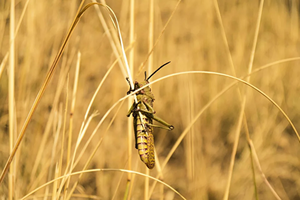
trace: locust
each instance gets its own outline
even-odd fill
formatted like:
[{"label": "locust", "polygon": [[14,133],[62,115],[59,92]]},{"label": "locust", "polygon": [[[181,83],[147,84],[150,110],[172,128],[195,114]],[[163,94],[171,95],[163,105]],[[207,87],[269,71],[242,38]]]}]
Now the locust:
[{"label": "locust", "polygon": [[[133,120],[135,139],[135,147],[138,151],[138,153],[141,159],[149,169],[152,169],[155,165],[154,140],[153,133],[153,127],[160,128],[169,130],[173,130],[174,126],[166,122],[157,116],[155,111],[153,108],[153,103],[155,99],[150,87],[148,86],[136,93],[137,103],[133,103],[127,114],[127,118],[132,114],[134,120]],[[131,86],[128,78],[126,78],[129,84],[130,90],[126,93],[129,94],[144,86],[149,83],[149,79],[159,70],[166,65],[171,62],[167,62],[156,70],[147,78],[146,70],[145,73],[145,80],[141,82],[135,81],[133,90]],[[154,125],[152,121],[156,121],[162,125]]]}]

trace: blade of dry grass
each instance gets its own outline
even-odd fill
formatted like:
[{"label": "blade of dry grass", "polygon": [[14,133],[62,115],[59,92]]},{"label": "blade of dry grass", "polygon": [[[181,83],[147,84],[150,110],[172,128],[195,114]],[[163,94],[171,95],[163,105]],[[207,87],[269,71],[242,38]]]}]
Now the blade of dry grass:
[{"label": "blade of dry grass", "polygon": [[274,189],[273,188],[267,179],[265,175],[262,170],[257,154],[253,144],[252,140],[249,140],[249,144],[253,153],[254,159],[261,175],[262,176],[264,181],[269,188],[272,193],[276,199],[281,200],[281,199]]},{"label": "blade of dry grass", "polygon": [[[149,22],[148,41],[148,55],[149,53],[148,62],[148,74],[152,74],[151,73],[153,70],[153,53],[150,54],[150,53],[153,48],[153,43],[154,25],[154,2],[155,1],[151,0],[149,2]],[[146,200],[150,199],[149,192],[149,179],[146,175],[145,179],[144,192],[144,200]],[[146,167],[145,168],[145,172],[148,176],[150,174],[150,170]],[[156,164],[157,166],[157,163]]]},{"label": "blade of dry grass", "polygon": [[154,44],[152,49],[151,50],[148,54],[145,60],[139,67],[139,72],[138,72],[139,74],[142,70],[144,66],[147,62],[150,56],[153,52],[159,41],[161,37],[165,31],[170,22],[174,15],[181,1],[182,0],[178,0],[178,2],[177,3],[172,11],[172,12],[166,23],[161,31]]},{"label": "blade of dry grass", "polygon": [[2,73],[6,64],[8,59],[8,55],[10,54],[6,53],[6,56],[5,54],[4,58],[1,63],[0,68],[0,79],[2,74]]},{"label": "blade of dry grass", "polygon": [[21,142],[25,134],[25,132],[34,112],[35,112],[36,109],[39,102],[45,91],[46,87],[48,84],[52,76],[54,71],[56,68],[57,64],[61,57],[67,43],[74,29],[80,18],[83,13],[79,13],[83,5],[84,1],[85,0],[82,0],[76,15],[77,16],[74,20],[64,41],[53,63],[46,76],[45,80],[36,97],[29,112],[23,125],[19,135],[16,141],[16,143],[2,171],[0,178],[0,184],[1,184],[6,174]]},{"label": "blade of dry grass", "polygon": [[93,104],[96,97],[99,92],[100,89],[102,88],[103,84],[112,70],[116,65],[116,64],[120,58],[120,55],[112,64],[109,69],[108,69],[106,73],[101,80],[97,88],[94,93],[92,98],[89,104],[85,114],[84,119],[81,126],[80,131],[81,133],[83,129],[85,125],[85,123],[86,121],[92,105]]},{"label": "blade of dry grass", "polygon": [[[23,200],[27,198],[31,195],[43,188],[49,185],[58,180],[60,180],[65,178],[68,176],[72,176],[81,174],[86,173],[98,172],[102,171],[106,172],[107,171],[111,171],[122,172],[131,173],[142,176],[146,176],[148,175],[138,172],[129,170],[121,169],[93,169],[89,170],[86,170],[82,171],[74,172],[70,174],[68,174],[64,176],[59,177],[56,179],[50,181],[37,188],[29,193],[20,199]],[[162,181],[151,176],[149,176],[149,178],[158,182],[164,185],[174,192],[175,193],[181,197],[179,198],[185,199],[187,199],[176,190],[172,187],[166,183]]]},{"label": "blade of dry grass", "polygon": [[15,38],[19,30],[21,24],[23,20],[25,14],[27,10],[28,5],[30,0],[27,0],[25,3],[24,7],[20,16],[20,19],[16,27],[15,34],[16,35],[14,36]]},{"label": "blade of dry grass", "polygon": [[[64,153],[64,146],[66,130],[67,113],[68,109],[68,102],[69,98],[68,94],[69,88],[69,75],[68,75],[66,87],[66,98],[65,105],[64,120],[62,136],[61,145],[61,153],[59,163],[58,172],[57,176],[63,175],[62,174],[62,168]],[[55,188],[55,192],[56,190],[57,192],[58,187],[57,185],[59,184],[58,182],[56,186]],[[56,192],[55,193],[53,196],[57,196]],[[55,178],[57,178],[56,176]]]},{"label": "blade of dry grass", "polygon": [[75,73],[74,84],[72,96],[71,108],[70,109],[69,127],[68,145],[67,152],[67,163],[71,162],[70,161],[71,147],[72,142],[72,138],[73,120],[74,113],[75,111],[76,97],[78,85],[78,80],[80,68],[81,53],[79,52],[78,51],[77,57],[77,61]]},{"label": "blade of dry grass", "polygon": [[[106,73],[99,84],[90,102],[86,112],[84,120],[82,123],[80,131],[80,135],[84,135],[89,123],[93,117],[89,117],[87,120],[88,113],[90,112],[90,109],[98,93],[104,82],[107,78],[114,66],[116,65],[117,61],[116,59],[113,64],[111,66],[107,71]],[[100,124],[97,125],[99,125],[93,132],[88,141],[87,141],[79,154],[77,159],[73,165],[73,167],[75,167],[81,158],[83,154],[93,138],[93,137],[97,131],[100,126]],[[68,169],[70,165],[70,163],[68,163],[65,173],[66,174]],[[73,156],[72,160],[75,159],[76,151],[74,154],[73,152]],[[78,141],[77,142],[77,147],[80,142],[82,140]],[[95,116],[95,114],[92,114],[92,116]],[[102,120],[101,124],[103,122]],[[70,169],[73,170],[73,168]]]},{"label": "blade of dry grass", "polygon": [[[103,116],[92,133],[90,137],[87,142],[86,142],[84,147],[83,147],[81,152],[78,157],[78,158],[74,163],[73,161],[71,162],[75,164],[73,166],[74,168],[77,164],[79,160],[82,156],[85,150],[90,143],[92,139],[105,119],[106,119],[108,115],[119,103],[123,101],[131,95],[128,95],[123,98],[119,99]],[[87,123],[83,129],[82,133],[81,133],[83,136],[91,120],[95,115],[94,113],[89,119]],[[61,186],[58,193],[60,193],[61,189],[65,182],[65,179],[63,179],[61,185]],[[72,161],[73,160],[75,159],[75,155],[76,155],[77,148],[75,148]],[[70,173],[73,169],[72,166],[69,170]],[[65,174],[67,173],[68,167],[67,168]]]},{"label": "blade of dry grass", "polygon": [[[103,85],[103,84],[107,78],[111,71],[116,65],[116,64],[118,60],[115,60],[113,64],[111,66],[107,71],[103,78],[101,80],[97,88],[94,93],[92,98],[87,109],[84,120],[81,126],[80,133],[80,135],[84,135],[84,133],[87,128],[86,121],[87,121],[87,117],[90,111],[92,105],[96,97]],[[87,147],[87,144],[88,146],[89,142],[87,142],[82,150],[80,154],[81,155]],[[76,161],[74,166],[76,166],[76,164],[81,156],[79,156],[77,160]],[[92,140],[92,137],[91,138]]]},{"label": "blade of dry grass", "polygon": [[[194,159],[195,153],[194,155],[195,148],[194,150],[195,136],[195,132],[193,126],[192,126],[188,133],[184,142],[185,142],[185,147],[186,151],[185,154],[186,158],[187,176],[188,180],[192,181],[194,178],[194,163],[195,165]],[[188,105],[187,106],[187,115],[188,121],[190,121],[194,118],[195,114],[194,112],[195,110],[194,101],[195,97],[194,96],[193,85],[191,81],[191,77],[187,76],[186,79],[186,84],[187,90],[185,91],[186,93]],[[201,144],[197,143],[197,147],[201,147]],[[204,155],[200,155],[201,157]]]},{"label": "blade of dry grass", "polygon": [[245,116],[243,119],[246,133],[246,135],[249,147],[249,154],[251,167],[253,183],[254,183],[254,189],[255,199],[257,200],[259,199],[258,196],[256,180],[254,165],[254,162],[253,157],[254,157],[251,146],[250,147],[249,141],[251,141],[250,135],[247,123]]},{"label": "blade of dry grass", "polygon": [[[160,159],[156,159],[156,163],[155,166],[158,174],[162,174],[161,175],[159,178],[162,182],[164,179],[164,174],[163,176],[161,164],[159,160]],[[162,185],[160,189],[161,199],[165,198],[164,197],[164,186]],[[152,187],[149,190],[148,195],[148,199],[151,199],[151,196],[153,192]],[[158,156],[155,148],[154,146],[155,153],[155,157],[158,158]]]},{"label": "blade of dry grass", "polygon": [[[96,90],[90,102],[85,115],[84,120],[81,126],[81,127],[74,151],[71,162],[68,162],[67,167],[65,173],[66,175],[68,168],[70,174],[74,168],[77,164],[84,152],[87,147],[95,134],[100,126],[100,124],[97,125],[99,125],[93,132],[91,136],[83,148],[77,159],[74,164],[74,161],[76,154],[79,143],[80,145],[81,140],[85,133],[87,129],[92,118],[97,115],[96,113],[92,114],[91,118],[90,116],[87,122],[86,123],[86,119],[90,110],[91,107],[95,99],[95,98],[104,82],[117,62],[119,60],[115,60],[115,61],[108,70],[101,81]],[[64,178],[59,189],[59,191],[61,190],[62,186],[65,182]],[[103,122],[102,120],[101,123]]]},{"label": "blade of dry grass", "polygon": [[[215,7],[219,23],[221,27],[221,33],[223,40],[225,44],[227,56],[230,64],[230,66],[234,76],[236,76],[236,72],[232,57],[229,46],[223,23],[223,22],[219,8],[219,6],[217,0],[214,0],[214,7]],[[254,178],[254,190],[257,198],[258,195],[256,191],[257,191],[255,179],[255,172],[253,167],[251,167]],[[243,102],[245,101],[242,99],[242,95],[239,87],[238,86],[238,90],[240,101]],[[250,138],[249,132],[247,124],[245,124],[247,138]],[[241,116],[244,120],[243,119],[244,123],[247,123],[246,116],[245,112],[244,114],[243,112],[243,116]],[[241,132],[240,131],[239,128],[241,128],[241,120],[240,118],[237,128],[238,126],[237,131]],[[253,162],[251,162],[251,166],[253,166]],[[243,110],[244,109],[241,109],[241,113]],[[250,152],[251,154],[251,150],[250,148]],[[251,157],[252,159],[252,155],[250,155]]]},{"label": "blade of dry grass", "polygon": [[[80,50],[77,55],[77,62],[75,71],[74,84],[72,96],[72,100],[71,104],[69,122],[69,133],[68,138],[67,157],[67,165],[69,165],[70,161],[71,148],[73,131],[73,123],[75,108],[78,84],[78,80],[80,68],[81,55]],[[66,191],[69,186],[70,179],[68,179],[64,189],[64,198],[66,198],[67,192],[68,191]]]},{"label": "blade of dry grass", "polygon": [[[103,4],[97,3],[91,3],[82,8],[84,1],[85,0],[83,0],[80,5],[77,12],[76,17],[75,17],[64,41],[56,57],[47,74],[44,82],[36,97],[22,128],[16,143],[8,160],[7,161],[5,166],[0,177],[0,183],[2,183],[4,177],[7,172],[8,169],[17,150],[25,134],[25,131],[39,102],[52,76],[54,71],[56,68],[57,64],[60,59],[65,48],[67,43],[80,19],[87,9],[92,6],[98,4],[96,5],[104,6]],[[121,45],[123,46],[122,40],[117,20],[116,23],[118,29]],[[128,62],[127,61],[124,48],[123,50],[122,48],[125,62],[126,63]],[[111,9],[107,6],[106,7],[116,19],[116,17]]]},{"label": "blade of dry grass", "polygon": [[[300,142],[300,138],[298,132],[293,124],[287,115],[280,107],[276,102],[263,92],[251,84],[241,79],[229,75],[215,72],[201,71],[184,71],[186,72],[181,72],[168,75],[160,78],[151,82],[151,83],[144,86],[135,92],[137,92],[145,87],[160,81],[167,78],[179,75],[188,74],[198,74],[198,73],[202,74],[206,74],[222,76],[230,78],[238,81],[244,84],[245,84],[258,92],[266,98],[274,105],[276,106],[278,110],[282,113],[292,127],[297,137],[299,142]],[[192,126],[207,108],[209,108],[212,103],[216,100],[237,82],[235,82],[230,85],[223,90],[212,99],[208,104],[204,106],[190,123],[189,125],[183,132],[177,140],[176,142],[170,151],[162,165],[162,169],[165,169],[164,168],[171,157],[181,142],[188,132]],[[155,183],[151,186],[150,195],[153,191],[155,186]],[[261,67],[265,69],[267,68],[265,67],[269,67],[272,65],[268,65]],[[159,178],[161,174],[157,174],[157,178]],[[255,71],[256,72],[257,72],[261,70],[261,68]],[[275,62],[276,64],[280,62]],[[245,76],[246,77],[241,77],[243,78],[247,77]]]},{"label": "blade of dry grass", "polygon": [[84,127],[83,128],[82,132],[80,132],[81,136],[80,134],[79,137],[77,139],[74,151],[71,162],[69,164],[68,162],[67,168],[65,172],[66,175],[67,171],[69,168],[70,166],[70,171],[72,171],[72,169],[76,166],[77,162],[75,161],[74,163],[75,158],[78,148],[79,144],[81,143],[82,139],[85,134],[87,129],[89,126],[92,119],[99,115],[98,111],[95,111],[95,112],[91,114],[86,123]]},{"label": "blade of dry grass", "polygon": [[[24,17],[26,11],[28,6],[29,0],[27,0],[20,16],[20,19],[18,23],[14,32],[14,37],[12,41],[10,38],[10,47],[11,49],[11,45],[14,45],[14,41],[17,35],[19,29]],[[6,63],[8,59],[9,53],[10,50],[9,50],[5,55],[1,63],[0,68],[0,79],[2,74],[2,73],[4,69]],[[12,0],[11,3],[13,3]],[[11,14],[13,14],[12,12]]]},{"label": "blade of dry grass", "polygon": [[148,55],[149,53],[148,62],[148,74],[152,74],[150,73],[153,72],[153,50],[154,32],[154,2],[155,1],[151,0],[149,2],[149,23],[148,40]]},{"label": "blade of dry grass", "polygon": [[[15,79],[15,36],[15,1],[11,0],[10,19],[10,42],[9,65],[9,72],[8,95],[9,117],[9,141],[10,153],[14,152],[13,151],[13,147],[15,142],[16,135],[15,134],[15,127],[16,122],[14,121],[15,117],[15,108],[14,104],[15,100],[15,83],[14,85]],[[9,181],[8,189],[9,191],[9,199],[12,200],[14,197],[14,192],[12,191],[15,191],[14,186],[14,179],[16,175],[14,169],[14,163],[10,166]]]},{"label": "blade of dry grass", "polygon": [[[229,195],[230,188],[233,171],[237,149],[238,146],[241,129],[244,115],[245,111],[247,95],[248,88],[247,88],[244,94],[243,99],[241,105],[240,116],[238,121],[238,125],[236,131],[234,143],[232,152],[231,157],[229,168],[228,178],[226,187],[223,199],[226,200],[228,199]],[[254,57],[255,54],[258,37],[262,13],[264,2],[264,0],[262,0],[260,3],[257,21],[254,39],[248,69],[248,75],[252,72]],[[247,77],[247,81],[249,84],[250,80],[250,76]]]},{"label": "blade of dry grass", "polygon": [[[56,109],[55,114],[53,126],[53,132],[54,140],[51,154],[50,165],[49,167],[47,179],[48,181],[52,179],[53,173],[53,167],[55,172],[57,167],[57,163],[55,162],[55,158],[57,153],[58,139],[60,138],[60,134],[62,125],[62,104],[60,104],[58,112]],[[49,187],[46,187],[45,193],[45,197],[47,197],[49,193]],[[54,183],[57,184],[57,182]]]},{"label": "blade of dry grass", "polygon": [[[224,27],[221,15],[218,4],[217,0],[214,0],[214,5],[216,9],[218,19],[221,27],[223,40],[225,43],[226,50],[227,56],[229,58],[229,62],[233,73],[236,77],[236,73],[232,58],[228,43]],[[254,191],[256,198],[257,199],[258,199],[257,186],[256,187],[255,175],[255,171],[253,165],[254,165],[252,157],[253,157],[252,154],[251,148],[249,148],[250,152],[251,162],[251,167],[253,175]],[[244,115],[240,117],[242,117],[244,118],[244,122],[246,130],[246,136],[249,143],[250,140],[250,136],[247,124],[246,116],[245,112]],[[240,89],[238,89],[240,99],[242,99],[242,97]],[[254,54],[252,54],[253,56],[252,61],[253,63]],[[254,45],[256,45],[255,43]],[[258,35],[258,32],[257,33]]]},{"label": "blade of dry grass", "polygon": [[[56,190],[58,183],[58,181],[56,181],[53,183],[52,192],[52,200],[55,200],[56,195],[56,191],[58,190]],[[59,172],[60,174],[59,169],[59,165],[60,164],[56,163],[55,168],[54,179],[57,179],[59,176]]]},{"label": "blade of dry grass", "polygon": [[[132,142],[133,124],[133,120],[132,118],[128,118],[127,123],[127,135],[128,155],[128,170],[132,170]],[[135,0],[130,0],[130,25],[129,38],[130,44],[133,44],[135,39]],[[123,200],[131,199],[131,195],[132,189],[131,184],[132,186],[132,174],[128,172],[127,177],[127,181],[126,188]],[[134,61],[135,49],[134,47],[130,50],[129,55],[129,61],[130,73],[134,75]],[[129,110],[131,106],[133,101],[133,97],[129,97],[127,105],[127,109]]]},{"label": "blade of dry grass", "polygon": [[[45,147],[49,139],[49,135],[51,131],[51,127],[54,119],[54,114],[57,108],[62,91],[64,87],[64,83],[71,64],[71,62],[68,63],[70,64],[64,64],[66,63],[66,59],[64,59],[62,65],[63,67],[61,68],[59,82],[52,103],[52,108],[47,122],[45,128],[41,142],[40,141],[38,152],[33,166],[32,169],[31,177],[30,178],[31,182],[36,180],[35,179],[35,175],[42,161],[45,150],[44,146]],[[70,61],[73,60],[71,55],[71,57]]]},{"label": "blade of dry grass", "polygon": [[213,3],[214,3],[214,7],[215,7],[218,20],[219,23],[221,27],[221,33],[223,40],[225,44],[226,50],[226,52],[230,65],[232,71],[234,76],[236,76],[236,71],[233,61],[229,46],[225,30],[223,23],[222,17],[219,9],[219,5],[217,0],[214,0]]},{"label": "blade of dry grass", "polygon": [[229,168],[229,170],[227,182],[223,199],[226,200],[228,199],[229,195],[229,193],[231,182],[233,171],[234,164],[235,162],[235,158],[239,141],[241,130],[243,119],[245,109],[246,105],[246,96],[243,97],[241,104],[241,109],[239,113],[238,124],[236,128],[235,133],[234,142],[232,151],[231,156]]},{"label": "blade of dry grass", "polygon": [[[91,161],[94,156],[96,152],[99,148],[102,143],[103,139],[102,137],[97,144],[95,148],[92,153],[88,159],[88,160],[83,168],[83,171],[86,170]],[[70,192],[66,199],[68,200],[69,199],[72,197],[73,193],[75,190],[80,180],[83,175],[83,173],[79,175],[78,179],[75,183],[70,191]]]},{"label": "blade of dry grass", "polygon": [[[119,191],[122,180],[124,173],[122,173],[117,184],[114,192],[112,196],[111,200],[114,200],[115,199],[118,192]],[[125,193],[130,191],[126,190],[125,191],[124,197],[129,197],[127,196],[130,195]],[[128,181],[127,182],[127,186],[129,183],[130,185],[132,180]]]},{"label": "blade of dry grass", "polygon": [[[67,166],[65,170],[64,174],[66,178],[67,179],[63,179],[58,190],[58,194],[59,196],[63,188],[64,187],[64,191],[64,195],[66,195],[68,187],[67,189],[65,186],[66,182],[71,178],[65,175],[70,174],[76,164],[76,162],[74,162],[76,153],[77,153],[78,146],[75,146],[73,155],[72,159],[70,163],[67,163]],[[88,119],[86,125],[83,130],[83,132],[82,134],[84,135],[91,121],[94,117],[98,116],[99,113],[98,112],[94,112]],[[77,143],[80,143],[79,139],[78,138]],[[57,196],[58,199],[60,197],[58,196]]]},{"label": "blade of dry grass", "polygon": [[[89,157],[82,170],[82,171],[86,170],[90,163],[91,163],[92,159],[102,143],[103,139],[107,133],[112,124],[115,120],[115,117],[116,119],[118,112],[119,114],[120,109],[122,106],[124,101],[122,102],[121,103],[117,109],[116,113],[114,115],[110,121],[110,122],[107,127],[102,137],[97,144],[92,153]],[[73,193],[81,178],[83,174],[80,174],[79,178],[78,179],[73,186],[67,198],[65,199],[70,199],[72,195],[72,193]],[[80,159],[79,157],[78,160]]]},{"label": "blade of dry grass", "polygon": [[[120,54],[121,50],[120,46],[118,45],[116,45],[116,43],[118,40],[118,38],[115,31],[112,32],[111,30],[115,30],[114,29],[107,27],[109,26],[106,22],[102,13],[101,12],[99,7],[97,6],[94,7],[96,11],[100,21],[106,34],[107,34],[108,40],[109,41],[116,58],[118,58]],[[119,65],[122,73],[125,77],[126,76],[125,67],[123,62],[121,61],[123,60],[118,60]],[[97,1],[96,0],[92,0],[93,3],[97,3]],[[105,5],[106,5],[105,1],[102,1],[102,4]]]}]

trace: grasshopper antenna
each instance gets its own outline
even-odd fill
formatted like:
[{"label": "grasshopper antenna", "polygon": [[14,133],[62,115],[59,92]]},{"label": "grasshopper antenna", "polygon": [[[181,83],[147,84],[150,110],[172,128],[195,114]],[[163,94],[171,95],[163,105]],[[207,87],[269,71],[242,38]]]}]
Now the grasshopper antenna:
[{"label": "grasshopper antenna", "polygon": [[[146,80],[147,81],[158,71],[165,66],[171,62],[172,61],[170,61],[166,63],[161,66],[152,73]],[[146,70],[145,72],[145,79],[146,77]]]}]

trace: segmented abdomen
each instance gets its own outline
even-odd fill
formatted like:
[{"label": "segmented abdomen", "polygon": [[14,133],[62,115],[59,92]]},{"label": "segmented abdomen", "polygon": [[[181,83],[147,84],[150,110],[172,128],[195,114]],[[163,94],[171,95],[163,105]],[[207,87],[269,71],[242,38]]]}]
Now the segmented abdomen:
[{"label": "segmented abdomen", "polygon": [[150,123],[151,123],[148,118],[144,115],[141,116],[143,116],[145,128],[144,128],[142,124],[139,116],[135,116],[137,117],[136,124],[135,124],[137,128],[137,146],[138,152],[142,161],[144,162],[149,169],[152,169],[155,165],[154,143],[154,140],[152,132],[152,127],[147,124]]}]

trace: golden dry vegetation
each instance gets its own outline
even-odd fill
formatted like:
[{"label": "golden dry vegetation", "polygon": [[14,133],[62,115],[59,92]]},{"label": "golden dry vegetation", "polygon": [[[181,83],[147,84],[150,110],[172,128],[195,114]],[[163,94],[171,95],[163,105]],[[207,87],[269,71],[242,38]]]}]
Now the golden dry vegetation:
[{"label": "golden dry vegetation", "polygon": [[[76,27],[28,126],[10,168],[0,186],[0,199],[20,199],[34,190],[37,190],[25,199],[55,199],[60,195],[62,199],[123,199],[129,191],[128,199],[180,199],[179,195],[162,184],[138,174],[122,172],[123,168],[149,175],[155,178],[161,173],[159,179],[173,188],[187,199],[289,199],[293,200],[300,199],[300,143],[288,117],[298,131],[300,127],[299,78],[300,41],[299,36],[299,2],[295,0],[274,1],[216,1],[183,0],[179,3],[175,0],[162,1],[107,1],[119,20],[122,37],[130,65],[134,70],[132,79],[141,80],[145,77],[143,71],[148,70],[148,74],[167,61],[172,62],[156,74],[150,81],[178,72],[197,71],[192,73],[173,76],[150,85],[155,96],[154,108],[159,116],[176,127],[173,131],[155,129],[156,167],[148,172],[135,149],[133,131],[127,132],[132,119],[125,117],[132,99],[120,102],[111,112],[105,115],[117,101],[125,96],[128,89],[123,58],[113,65],[121,54],[119,40],[109,35],[115,33],[107,11],[102,7],[97,11],[94,6],[87,10]],[[0,142],[0,171],[3,170],[35,98],[39,91],[79,8],[81,1],[54,1],[20,0],[15,2],[12,14],[11,1],[0,1]],[[44,184],[67,173],[71,163],[73,173],[91,168],[96,171],[74,175],[66,181],[58,180],[39,188]],[[85,120],[85,114],[96,90],[110,66],[114,66],[97,94]],[[253,88],[224,74],[241,78],[258,88],[274,101],[279,107]],[[149,40],[156,44],[152,56],[146,61],[149,51]],[[109,29],[104,28],[99,17],[102,13]],[[202,71],[218,72],[223,74],[206,74]],[[78,76],[76,80],[76,66],[80,66]],[[81,129],[83,122],[87,130]],[[144,61],[146,66],[139,69]],[[244,77],[253,71],[252,76]],[[135,21],[129,20],[132,15]]]}]

